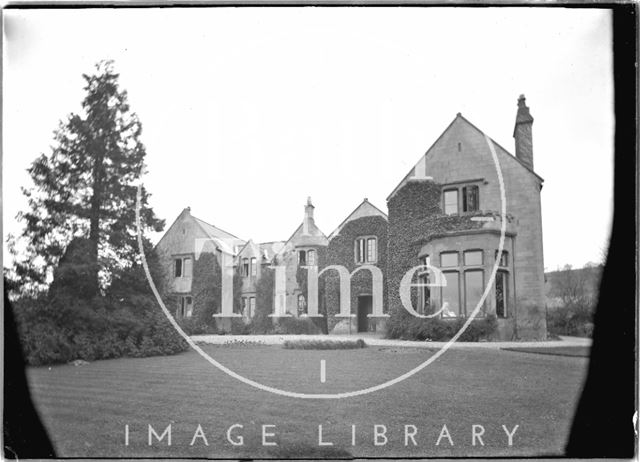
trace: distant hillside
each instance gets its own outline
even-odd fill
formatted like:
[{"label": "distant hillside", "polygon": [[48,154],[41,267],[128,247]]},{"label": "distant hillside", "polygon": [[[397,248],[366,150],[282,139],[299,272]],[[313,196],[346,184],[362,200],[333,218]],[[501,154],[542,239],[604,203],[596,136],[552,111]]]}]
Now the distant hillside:
[{"label": "distant hillside", "polygon": [[560,306],[568,302],[589,299],[593,300],[597,299],[600,279],[603,267],[602,265],[595,265],[577,269],[566,269],[555,271],[545,273],[545,295],[548,307],[555,307]]}]

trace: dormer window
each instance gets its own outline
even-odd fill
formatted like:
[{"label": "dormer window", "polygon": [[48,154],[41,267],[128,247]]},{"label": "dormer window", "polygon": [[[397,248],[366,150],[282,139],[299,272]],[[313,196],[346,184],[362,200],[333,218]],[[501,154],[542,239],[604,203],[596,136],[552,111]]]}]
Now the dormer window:
[{"label": "dormer window", "polygon": [[257,276],[257,260],[254,256],[250,261],[250,272],[251,276]]},{"label": "dormer window", "polygon": [[249,275],[249,259],[247,258],[243,258],[242,263],[242,274],[244,277],[248,277]]}]

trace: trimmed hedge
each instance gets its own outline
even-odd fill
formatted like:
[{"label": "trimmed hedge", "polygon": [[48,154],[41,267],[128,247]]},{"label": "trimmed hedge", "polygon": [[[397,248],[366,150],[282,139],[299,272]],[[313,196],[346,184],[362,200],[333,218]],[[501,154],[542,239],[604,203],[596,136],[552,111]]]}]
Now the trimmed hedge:
[{"label": "trimmed hedge", "polygon": [[356,340],[288,340],[284,342],[283,347],[287,349],[322,350],[351,349],[359,349],[367,347],[366,343],[361,338]]}]

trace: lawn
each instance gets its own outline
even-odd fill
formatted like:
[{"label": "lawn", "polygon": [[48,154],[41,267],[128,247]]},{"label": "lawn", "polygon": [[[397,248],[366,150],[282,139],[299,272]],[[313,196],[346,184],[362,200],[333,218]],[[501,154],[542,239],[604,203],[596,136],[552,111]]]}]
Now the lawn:
[{"label": "lawn", "polygon": [[[193,351],[174,356],[100,361],[83,366],[67,365],[29,369],[28,373],[34,397],[60,457],[212,457],[241,458],[258,457],[362,457],[533,456],[561,454],[587,367],[587,358],[523,354],[506,350],[449,350],[423,371],[399,384],[365,396],[335,400],[302,400],[278,396],[247,386],[212,367]],[[262,383],[294,391],[317,393],[347,391],[371,386],[397,376],[424,361],[434,352],[424,349],[375,347],[353,350],[288,350],[278,346],[236,346],[205,346],[213,357],[236,371]],[[171,423],[172,446],[163,441],[147,445],[148,424],[159,434]],[[387,444],[375,446],[374,425],[385,425]],[[472,425],[483,425],[483,445],[472,446]],[[226,438],[226,430],[234,424],[243,425],[232,430],[233,441],[242,436],[244,445],[233,446]],[[275,425],[264,429],[278,446],[262,446],[262,425]],[[323,442],[333,442],[333,446],[318,446],[318,424],[323,426]],[[510,447],[502,424],[510,431],[519,424]],[[320,383],[320,360],[326,363],[326,383]],[[404,439],[406,425],[415,425],[415,437]],[[451,438],[442,437],[439,445],[435,445],[445,424]],[[125,425],[129,425],[129,446],[125,445]],[[190,446],[199,424],[203,430]],[[352,425],[355,425],[355,445],[352,445]]]},{"label": "lawn", "polygon": [[543,348],[539,347],[533,348],[503,348],[503,350],[511,351],[534,354],[555,355],[560,356],[583,357],[588,358],[590,354],[590,347],[582,346],[568,346],[564,347],[553,347]]}]

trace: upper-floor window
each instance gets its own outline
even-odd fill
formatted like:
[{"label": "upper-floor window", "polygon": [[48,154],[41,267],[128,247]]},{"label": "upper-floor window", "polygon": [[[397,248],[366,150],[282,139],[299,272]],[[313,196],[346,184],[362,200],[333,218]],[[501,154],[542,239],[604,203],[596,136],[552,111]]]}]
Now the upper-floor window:
[{"label": "upper-floor window", "polygon": [[306,253],[308,253],[304,250],[300,250],[297,252],[298,258],[298,264],[301,265],[306,265]]},{"label": "upper-floor window", "polygon": [[367,263],[375,263],[377,260],[377,239],[374,237],[362,237],[355,240],[355,261],[360,264]]},{"label": "upper-floor window", "polygon": [[471,212],[479,210],[479,187],[476,185],[470,185],[462,188],[463,208],[463,212]]},{"label": "upper-floor window", "polygon": [[192,277],[192,259],[189,257],[179,257],[174,260],[174,277],[178,278],[179,277]]},{"label": "upper-floor window", "polygon": [[443,209],[445,214],[449,215],[453,214],[474,212],[480,210],[479,203],[479,185],[472,185],[457,186],[453,186],[443,191]]},{"label": "upper-floor window", "polygon": [[242,263],[242,275],[246,277],[249,276],[250,268],[249,259],[247,258],[243,258]]},{"label": "upper-floor window", "polygon": [[448,215],[454,214],[458,214],[458,191],[459,190],[455,189],[444,191],[444,213]]},{"label": "upper-floor window", "polygon": [[250,272],[251,276],[257,276],[257,260],[254,256],[250,261]]},{"label": "upper-floor window", "polygon": [[313,266],[317,265],[316,258],[316,251],[314,250],[308,250],[307,253],[307,263],[309,266]]}]

